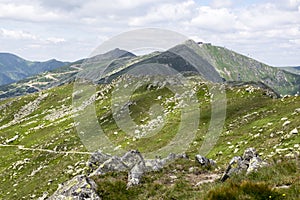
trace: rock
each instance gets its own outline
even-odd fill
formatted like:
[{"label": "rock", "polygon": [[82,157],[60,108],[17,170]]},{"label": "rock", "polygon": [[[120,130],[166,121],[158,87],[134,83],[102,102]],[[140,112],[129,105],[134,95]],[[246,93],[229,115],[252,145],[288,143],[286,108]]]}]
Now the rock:
[{"label": "rock", "polygon": [[[230,160],[229,164],[224,173],[222,177],[221,176],[221,181],[225,181],[227,179],[231,176],[231,174],[239,172],[240,168],[241,168],[240,166],[242,159],[240,156],[236,156],[234,157]],[[237,167],[234,167],[235,166]]]},{"label": "rock", "polygon": [[127,165],[129,169],[133,168],[135,165],[141,162],[145,163],[144,162],[144,160],[141,154],[138,150],[132,150],[126,153],[125,154],[125,155],[121,157],[121,161],[126,165]]},{"label": "rock", "polygon": [[292,122],[289,121],[285,121],[282,126],[283,126],[283,127],[288,125]]},{"label": "rock", "polygon": [[258,154],[256,150],[257,149],[251,148],[249,148],[245,150],[242,158],[245,160],[248,160],[249,161],[253,158],[257,156],[258,156]]},{"label": "rock", "polygon": [[300,113],[300,108],[296,108],[298,109],[295,109],[295,113]]},{"label": "rock", "polygon": [[260,168],[267,165],[267,163],[262,161],[257,155],[256,157],[254,157],[250,160],[249,165],[248,169],[247,167],[247,172],[246,172],[247,174],[252,172],[255,171],[256,171]]},{"label": "rock", "polygon": [[127,187],[131,187],[132,186],[137,185],[139,184],[142,177],[145,172],[145,163],[141,161],[141,162],[137,164],[129,171],[128,176],[128,180]]},{"label": "rock", "polygon": [[298,132],[297,128],[295,128],[290,132],[291,136],[293,134],[298,134]]},{"label": "rock", "polygon": [[100,198],[96,193],[96,188],[97,190],[96,184],[93,180],[89,178],[84,175],[79,175],[68,181],[66,182],[59,187],[53,195],[48,198],[50,200],[63,200],[67,199],[86,200],[100,200]]},{"label": "rock", "polygon": [[118,156],[113,156],[98,167],[90,176],[102,175],[108,172],[119,171],[117,172],[126,171],[130,168],[123,162],[122,162],[121,158],[117,157]]},{"label": "rock", "polygon": [[8,144],[18,139],[19,137],[19,135],[15,135],[14,137],[6,140],[5,143]]},{"label": "rock", "polygon": [[101,151],[97,151],[95,152],[91,155],[91,157],[89,161],[88,161],[87,165],[92,171],[96,169],[107,160],[111,158],[111,156],[103,153]]},{"label": "rock", "polygon": [[200,155],[196,155],[195,158],[198,163],[203,166],[207,167],[216,166],[216,162],[214,160],[206,158],[206,157]]},{"label": "rock", "polygon": [[164,166],[165,162],[161,161],[163,160],[157,159],[147,159],[149,160],[145,160],[145,167],[146,171],[150,172],[151,171],[157,171],[161,170]]},{"label": "rock", "polygon": [[49,194],[48,192],[44,192],[42,196],[37,199],[39,200],[43,200],[47,199],[47,198]]},{"label": "rock", "polygon": [[238,156],[233,157],[229,163],[229,164],[224,173],[222,177],[221,176],[221,181],[224,181],[229,178],[232,174],[239,173],[242,171],[246,171],[246,173],[250,173],[257,170],[258,169],[263,166],[265,166],[268,164],[267,163],[261,160],[255,148],[249,148],[245,150],[242,157]]}]

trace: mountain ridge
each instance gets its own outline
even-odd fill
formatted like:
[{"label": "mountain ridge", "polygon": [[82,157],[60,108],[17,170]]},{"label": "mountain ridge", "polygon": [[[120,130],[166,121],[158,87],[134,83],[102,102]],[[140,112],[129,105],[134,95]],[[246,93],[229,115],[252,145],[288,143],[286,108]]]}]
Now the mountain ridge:
[{"label": "mountain ridge", "polygon": [[53,70],[50,70],[40,75],[31,76],[16,83],[4,86],[0,86],[0,98],[4,98],[26,94],[54,87],[65,83],[74,81],[78,77],[83,77],[92,79],[97,83],[106,83],[124,74],[139,70],[141,74],[146,73],[151,73],[151,70],[158,71],[162,71],[159,66],[169,68],[176,72],[185,74],[194,73],[200,74],[204,80],[215,82],[257,82],[261,82],[283,96],[287,94],[297,94],[300,90],[300,74],[294,73],[289,70],[269,66],[246,56],[225,48],[204,43],[198,44],[192,40],[188,40],[183,43],[179,44],[164,52],[155,52],[141,56],[137,56],[128,51],[117,48],[102,54],[96,55],[90,58],[84,59]]},{"label": "mountain ridge", "polygon": [[37,61],[29,61],[22,58],[14,54],[3,52],[5,53],[0,53],[0,70],[1,68],[0,77],[0,85],[4,85],[13,83],[26,78],[30,76],[38,74],[47,71],[52,70],[65,65],[69,64],[69,62],[65,62],[59,61],[55,59],[51,59],[43,62]]}]

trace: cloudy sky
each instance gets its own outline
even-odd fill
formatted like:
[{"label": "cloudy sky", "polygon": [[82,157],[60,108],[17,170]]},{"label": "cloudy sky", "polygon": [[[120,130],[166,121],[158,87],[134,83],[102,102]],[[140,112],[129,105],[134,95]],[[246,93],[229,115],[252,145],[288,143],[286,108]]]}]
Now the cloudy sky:
[{"label": "cloudy sky", "polygon": [[141,28],[163,28],[176,31],[198,41],[210,42],[216,45],[223,46],[274,66],[300,66],[300,0],[111,0],[107,1],[101,0],[0,0],[0,52],[11,52],[30,60],[47,60],[53,58],[71,61],[86,57],[99,45],[104,41],[120,33]]}]

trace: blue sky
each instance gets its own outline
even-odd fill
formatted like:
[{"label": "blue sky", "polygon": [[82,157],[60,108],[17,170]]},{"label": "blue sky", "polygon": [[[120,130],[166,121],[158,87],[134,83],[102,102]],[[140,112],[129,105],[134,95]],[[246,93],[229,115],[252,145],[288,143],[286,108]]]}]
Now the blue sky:
[{"label": "blue sky", "polygon": [[108,1],[94,0],[0,0],[0,52],[11,52],[30,60],[47,60],[53,58],[72,61],[88,56],[100,44],[111,37],[123,32],[148,27],[163,28],[179,32],[193,39],[208,42],[234,50],[271,65],[279,66],[300,65],[300,0],[264,0],[260,1],[240,0],[137,0],[112,0]]}]

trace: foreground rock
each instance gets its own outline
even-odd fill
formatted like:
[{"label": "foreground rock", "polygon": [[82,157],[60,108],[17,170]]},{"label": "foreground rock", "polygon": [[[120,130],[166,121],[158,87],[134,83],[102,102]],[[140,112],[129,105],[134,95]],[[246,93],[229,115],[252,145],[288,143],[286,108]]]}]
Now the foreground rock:
[{"label": "foreground rock", "polygon": [[245,150],[243,156],[236,156],[232,158],[226,170],[221,178],[221,181],[224,181],[234,174],[239,173],[243,171],[246,171],[246,173],[251,173],[249,172],[255,171],[261,167],[269,165],[265,162],[259,157],[257,152],[256,149],[252,148],[249,148]]},{"label": "foreground rock", "polygon": [[64,200],[68,199],[73,200],[100,200],[100,198],[96,193],[96,185],[94,181],[84,175],[79,175],[68,181],[66,182],[60,186],[54,194],[50,197],[49,196],[49,200]]},{"label": "foreground rock", "polygon": [[180,155],[170,154],[167,158],[161,159],[145,159],[139,151],[135,150],[131,150],[123,155],[122,157],[108,155],[103,153],[100,151],[93,153],[90,159],[87,164],[90,171],[89,176],[83,175],[79,175],[75,177],[69,181],[61,185],[53,195],[48,200],[63,200],[68,199],[75,200],[100,200],[100,197],[96,193],[96,184],[90,177],[101,175],[103,175],[109,172],[128,172],[128,181],[127,186],[129,187],[140,184],[140,180],[146,172],[157,171],[163,168],[167,164],[179,158],[187,158],[187,155]]},{"label": "foreground rock", "polygon": [[[137,150],[131,150],[123,155],[122,157],[115,156],[111,156],[104,154],[99,151],[95,152],[92,156],[88,164],[91,168],[92,172],[89,177],[106,174],[108,172],[113,172],[113,171],[117,172],[128,171],[128,187],[139,184],[142,177],[144,173],[153,171],[157,171],[163,168],[167,164],[179,158],[186,158],[186,155],[180,155],[170,154],[167,158],[161,159],[144,159],[141,153]],[[97,164],[99,168],[95,169],[95,167]]]}]

